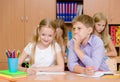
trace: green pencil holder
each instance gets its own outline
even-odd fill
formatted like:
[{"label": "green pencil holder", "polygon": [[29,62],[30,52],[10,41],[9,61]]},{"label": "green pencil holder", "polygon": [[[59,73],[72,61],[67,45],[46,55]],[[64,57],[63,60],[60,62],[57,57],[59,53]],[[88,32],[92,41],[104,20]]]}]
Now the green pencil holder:
[{"label": "green pencil holder", "polygon": [[18,71],[18,58],[8,58],[8,68],[9,72],[12,72],[13,73]]}]

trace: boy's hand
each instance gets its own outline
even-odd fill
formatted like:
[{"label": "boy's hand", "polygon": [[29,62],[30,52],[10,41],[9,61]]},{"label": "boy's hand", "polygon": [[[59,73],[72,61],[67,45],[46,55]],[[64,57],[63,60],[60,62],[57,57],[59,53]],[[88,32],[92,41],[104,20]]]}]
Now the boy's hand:
[{"label": "boy's hand", "polygon": [[75,48],[80,47],[81,43],[81,39],[79,35],[77,34],[76,33],[73,37],[74,45]]},{"label": "boy's hand", "polygon": [[80,44],[82,40],[80,36],[81,35],[75,34],[73,37],[74,40],[79,44]]},{"label": "boy's hand", "polygon": [[95,71],[94,67],[90,66],[87,66],[85,69],[85,74],[91,76],[89,75],[93,75],[95,72]]}]

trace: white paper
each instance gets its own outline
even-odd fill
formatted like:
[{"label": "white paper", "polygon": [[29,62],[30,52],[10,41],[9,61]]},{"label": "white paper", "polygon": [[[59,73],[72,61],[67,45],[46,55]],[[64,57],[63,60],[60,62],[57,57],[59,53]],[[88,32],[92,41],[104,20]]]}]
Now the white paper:
[{"label": "white paper", "polygon": [[94,73],[96,74],[89,76],[90,75],[81,74],[77,74],[78,76],[89,77],[100,77],[104,75],[109,75],[114,73],[110,71],[103,71],[105,72],[101,71],[97,71],[97,72]]},{"label": "white paper", "polygon": [[36,75],[45,74],[51,74],[60,75],[64,75],[66,73],[64,72],[37,72]]}]

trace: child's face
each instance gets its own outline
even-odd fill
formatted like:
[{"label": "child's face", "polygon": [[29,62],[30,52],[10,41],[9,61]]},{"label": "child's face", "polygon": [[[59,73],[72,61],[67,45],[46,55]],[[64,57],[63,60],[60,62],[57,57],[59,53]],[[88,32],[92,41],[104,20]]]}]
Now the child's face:
[{"label": "child's face", "polygon": [[55,35],[55,33],[54,29],[46,27],[45,25],[44,28],[43,26],[39,32],[39,34],[40,42],[45,46],[49,46],[49,43],[50,45],[53,40]]},{"label": "child's face", "polygon": [[100,20],[102,21],[95,23],[95,31],[98,33],[100,33],[104,30],[106,23],[104,20]]},{"label": "child's face", "polygon": [[92,31],[89,30],[92,28],[89,27],[88,29],[83,23],[79,22],[75,22],[77,23],[73,24],[73,38],[79,40],[79,41],[83,41],[87,36],[88,38],[88,35],[90,35]]}]

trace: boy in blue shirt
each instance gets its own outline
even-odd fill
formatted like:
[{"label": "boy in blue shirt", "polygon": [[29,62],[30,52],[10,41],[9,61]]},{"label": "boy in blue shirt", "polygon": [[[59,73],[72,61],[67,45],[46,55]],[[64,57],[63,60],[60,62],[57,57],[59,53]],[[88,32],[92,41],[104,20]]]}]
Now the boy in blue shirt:
[{"label": "boy in blue shirt", "polygon": [[82,73],[87,74],[89,75],[94,74],[95,71],[100,70],[105,71],[109,70],[106,64],[104,59],[105,51],[103,41],[97,36],[92,34],[94,25],[94,21],[93,21],[92,17],[91,17],[87,15],[82,15],[80,16],[79,16],[73,19],[72,23],[73,25],[73,37],[72,39],[68,44],[69,53],[68,58],[68,67],[70,71],[78,73]]}]

